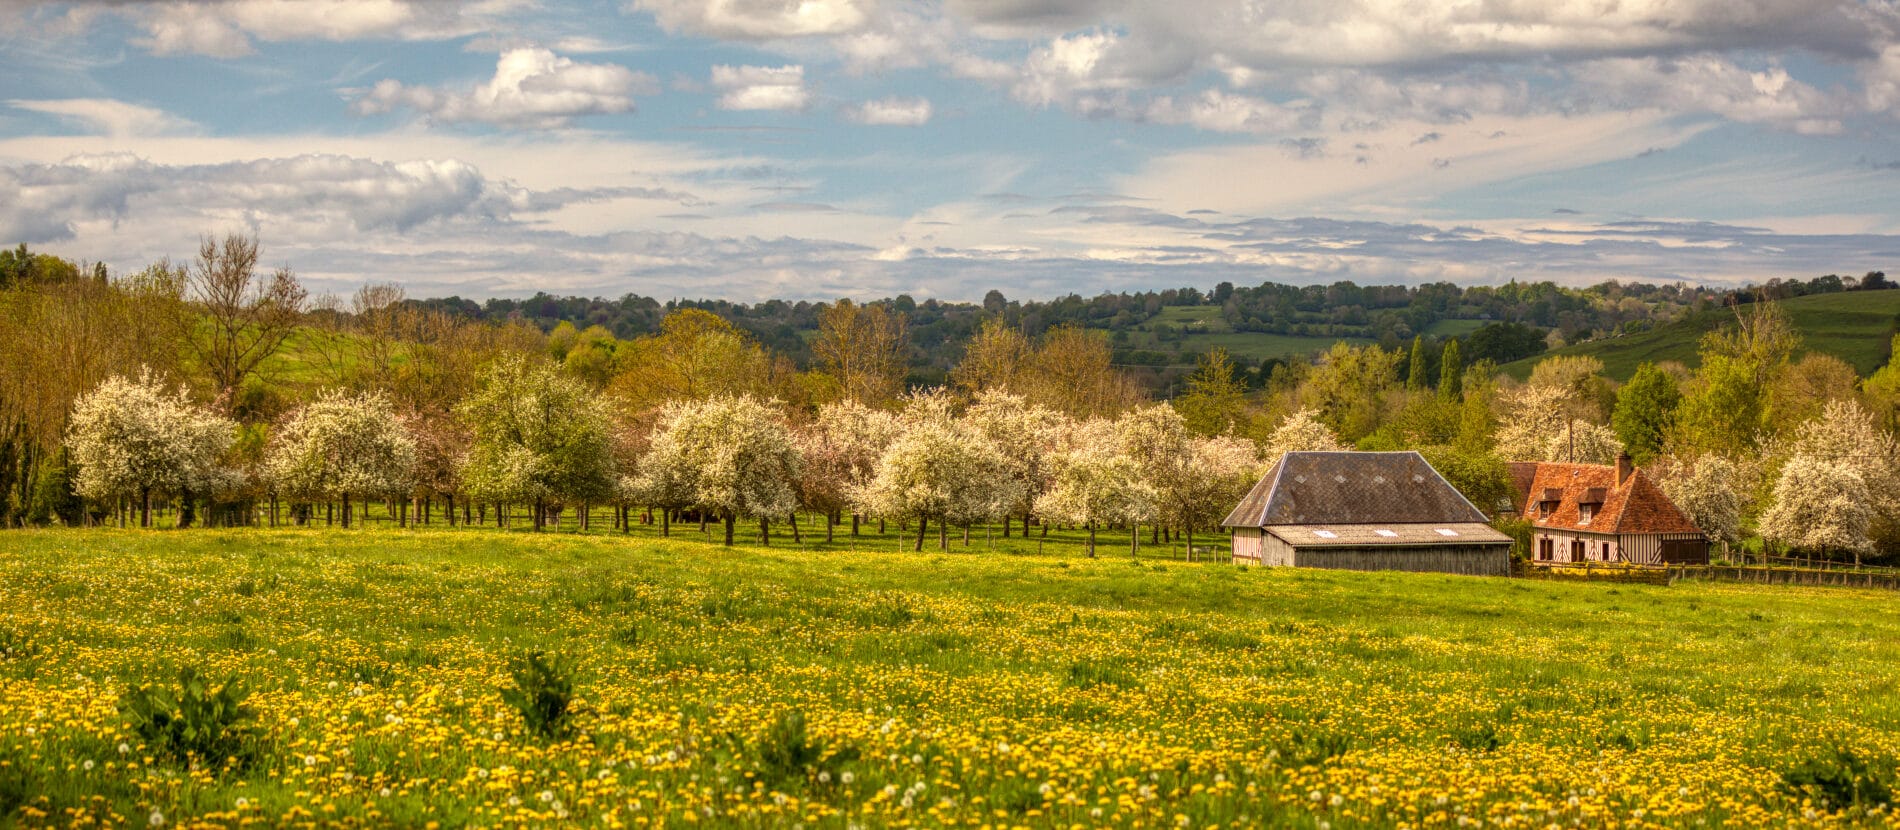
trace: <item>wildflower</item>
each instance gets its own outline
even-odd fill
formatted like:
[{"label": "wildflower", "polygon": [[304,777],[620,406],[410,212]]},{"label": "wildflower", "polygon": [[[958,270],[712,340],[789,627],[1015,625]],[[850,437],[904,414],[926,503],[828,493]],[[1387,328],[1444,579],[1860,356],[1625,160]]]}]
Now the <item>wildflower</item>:
[{"label": "wildflower", "polygon": [[240,810],[248,808],[249,804],[249,800],[245,797],[240,796],[235,801],[235,806]]},{"label": "wildflower", "polygon": [[125,742],[122,742],[117,745],[117,750],[120,755],[124,755],[130,753],[130,748],[129,744]]},{"label": "wildflower", "polygon": [[84,761],[82,766],[85,771],[91,771],[95,765],[95,761],[88,759]]},{"label": "wildflower", "polygon": [[148,817],[148,825],[152,827],[162,827],[167,820],[160,810],[154,809]]},{"label": "wildflower", "polygon": [[847,785],[854,783],[855,777],[853,772],[847,770],[840,774],[840,782]]}]

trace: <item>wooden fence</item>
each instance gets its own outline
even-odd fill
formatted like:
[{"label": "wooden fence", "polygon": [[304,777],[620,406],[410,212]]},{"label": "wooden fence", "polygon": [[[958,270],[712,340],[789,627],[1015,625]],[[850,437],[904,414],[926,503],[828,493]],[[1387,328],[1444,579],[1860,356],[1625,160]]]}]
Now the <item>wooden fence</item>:
[{"label": "wooden fence", "polygon": [[1707,566],[1670,566],[1665,569],[1668,584],[1681,580],[1694,580],[1805,586],[1827,586],[1890,590],[1900,590],[1900,573],[1886,571],[1783,568],[1747,567],[1711,565]]},{"label": "wooden fence", "polygon": [[1801,586],[1826,586],[1900,591],[1900,573],[1888,568],[1862,570],[1721,565],[1675,565],[1647,566],[1552,563],[1517,563],[1513,576],[1536,579],[1599,581],[1661,585],[1669,585],[1682,580]]}]

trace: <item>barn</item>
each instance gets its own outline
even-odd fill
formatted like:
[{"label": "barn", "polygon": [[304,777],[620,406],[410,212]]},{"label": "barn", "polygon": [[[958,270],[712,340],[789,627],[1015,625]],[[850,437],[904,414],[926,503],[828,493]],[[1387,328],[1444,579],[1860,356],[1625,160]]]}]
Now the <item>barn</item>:
[{"label": "barn", "polygon": [[1531,557],[1534,562],[1553,563],[1615,562],[1648,565],[1709,563],[1709,541],[1647,475],[1633,465],[1628,454],[1622,454],[1615,466],[1548,462],[1518,462],[1509,465],[1515,489],[1516,509],[1532,523]]},{"label": "barn", "polygon": [[1485,516],[1416,452],[1345,452],[1290,452],[1282,456],[1222,523],[1232,531],[1234,563],[1362,570],[1424,571],[1479,575],[1509,575],[1512,539],[1489,525]]}]

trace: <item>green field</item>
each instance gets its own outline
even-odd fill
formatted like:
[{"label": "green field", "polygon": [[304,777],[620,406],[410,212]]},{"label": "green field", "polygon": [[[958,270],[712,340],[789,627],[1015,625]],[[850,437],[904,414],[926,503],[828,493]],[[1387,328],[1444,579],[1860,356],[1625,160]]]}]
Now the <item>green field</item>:
[{"label": "green field", "polygon": [[[371,528],[227,531],[14,531],[0,543],[0,824],[647,826],[1450,826],[1880,825],[1900,748],[1900,623],[1887,593],[1681,584],[1661,587],[1416,575],[1249,569],[1104,551],[1085,559],[1072,536],[989,547],[982,532],[947,552],[902,553],[896,536],[737,548],[635,535]],[[128,729],[116,705],[129,687],[172,684],[180,665],[248,683],[255,721],[236,763],[170,754]],[[503,698],[511,660],[532,649],[570,657],[577,710],[566,737],[539,737]]]},{"label": "green field", "polygon": [[[1214,306],[1170,306],[1162,309],[1153,317],[1131,330],[1125,344],[1127,348],[1189,354],[1205,353],[1216,348],[1225,348],[1233,357],[1256,363],[1271,357],[1291,359],[1310,357],[1343,340],[1354,345],[1366,345],[1375,341],[1365,338],[1339,338],[1327,336],[1301,336],[1251,332],[1236,332],[1221,318],[1221,309]],[[1438,324],[1454,335],[1475,329],[1482,321],[1442,321]],[[1156,336],[1156,325],[1167,325],[1183,330],[1179,336],[1165,340]],[[1468,328],[1458,324],[1471,323]]]},{"label": "green field", "polygon": [[[1900,290],[1811,295],[1781,302],[1804,338],[1804,351],[1816,351],[1842,358],[1864,376],[1883,365],[1889,356],[1890,338],[1900,314]],[[1704,334],[1734,321],[1733,310],[1717,309],[1692,315],[1685,319],[1646,332],[1576,344],[1529,359],[1506,364],[1500,369],[1516,378],[1526,378],[1537,361],[1553,355],[1588,355],[1603,361],[1605,376],[1626,381],[1643,362],[1678,361],[1692,368],[1698,365],[1697,345]]]}]

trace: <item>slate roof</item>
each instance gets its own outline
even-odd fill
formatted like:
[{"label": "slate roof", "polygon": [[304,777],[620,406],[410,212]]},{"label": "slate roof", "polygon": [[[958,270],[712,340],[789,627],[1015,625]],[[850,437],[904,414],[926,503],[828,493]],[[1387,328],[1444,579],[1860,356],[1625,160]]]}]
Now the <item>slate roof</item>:
[{"label": "slate roof", "polygon": [[1265,529],[1267,533],[1295,547],[1309,547],[1394,545],[1408,547],[1437,546],[1510,545],[1514,543],[1510,537],[1483,523],[1456,522],[1456,523],[1344,525],[1275,525]]},{"label": "slate roof", "polygon": [[[1547,462],[1515,462],[1510,465],[1513,481],[1519,483],[1519,509],[1536,527],[1615,534],[1678,534],[1701,533],[1648,476],[1637,469],[1619,487],[1614,466]],[[1588,524],[1581,523],[1579,503],[1596,503],[1595,514]],[[1537,501],[1556,500],[1556,508],[1548,517],[1539,514]]]},{"label": "slate roof", "polygon": [[1225,527],[1268,527],[1282,525],[1372,525],[1485,523],[1487,518],[1455,489],[1417,452],[1343,452],[1294,452],[1283,455],[1221,524]]}]

